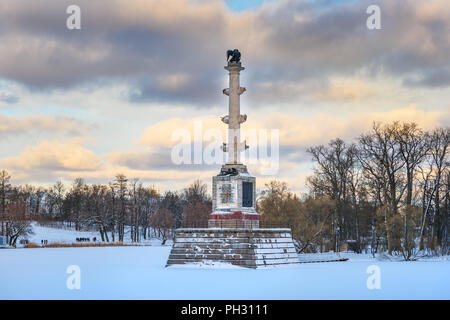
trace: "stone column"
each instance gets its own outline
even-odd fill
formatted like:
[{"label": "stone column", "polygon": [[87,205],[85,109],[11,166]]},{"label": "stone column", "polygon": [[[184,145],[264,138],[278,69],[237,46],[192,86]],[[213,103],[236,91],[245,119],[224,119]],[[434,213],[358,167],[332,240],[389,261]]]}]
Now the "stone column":
[{"label": "stone column", "polygon": [[213,193],[213,211],[208,218],[208,227],[231,228],[257,228],[259,225],[259,215],[256,211],[255,198],[255,178],[249,174],[245,165],[241,163],[240,152],[244,151],[247,147],[245,141],[241,142],[240,137],[240,124],[246,121],[247,115],[240,115],[240,96],[246,89],[240,86],[240,71],[244,70],[240,62],[236,61],[229,61],[227,66],[223,67],[229,72],[229,88],[224,89],[223,93],[229,97],[229,115],[222,117],[222,121],[228,125],[228,140],[223,150],[228,153],[228,157],[227,162],[223,165],[219,174],[213,177],[212,189]]},{"label": "stone column", "polygon": [[240,71],[246,69],[239,63],[231,63],[224,68],[229,71],[229,88],[224,90],[224,93],[229,96],[229,107],[228,130],[228,145],[227,143],[228,159],[227,164],[240,164],[240,152],[242,149],[240,138],[240,124],[242,121],[240,113],[240,96],[246,89],[240,87]]}]

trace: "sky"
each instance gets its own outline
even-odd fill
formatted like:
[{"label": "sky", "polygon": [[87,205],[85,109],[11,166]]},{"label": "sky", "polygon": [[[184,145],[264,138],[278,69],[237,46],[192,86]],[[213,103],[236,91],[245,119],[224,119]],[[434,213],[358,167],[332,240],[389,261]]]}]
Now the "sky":
[{"label": "sky", "polygon": [[[286,181],[295,192],[305,192],[305,178],[312,173],[313,164],[305,149],[339,137],[351,144],[361,133],[369,131],[373,121],[415,121],[425,130],[450,125],[450,8],[446,0],[363,1],[351,0],[240,0],[118,0],[76,1],[81,10],[81,30],[68,30],[66,9],[73,1],[44,0],[40,1],[5,0],[0,3],[0,168],[10,171],[13,184],[51,185],[60,178],[67,185],[80,176],[90,183],[107,183],[118,173],[155,185],[161,190],[180,189],[199,178],[211,186],[211,179],[220,169],[220,164],[175,164],[170,154],[179,142],[173,139],[174,133],[184,130],[193,138],[196,124],[201,124],[203,132],[226,129],[219,117],[227,114],[228,100],[221,90],[227,87],[226,50],[238,48],[242,55],[241,83],[247,90],[241,97],[241,112],[249,116],[242,126],[243,130],[277,130],[279,138],[279,168],[275,173],[265,174],[263,161],[248,163],[250,173],[256,176],[258,189],[271,180]],[[369,30],[366,25],[368,5],[377,4],[381,12],[381,30]]]}]

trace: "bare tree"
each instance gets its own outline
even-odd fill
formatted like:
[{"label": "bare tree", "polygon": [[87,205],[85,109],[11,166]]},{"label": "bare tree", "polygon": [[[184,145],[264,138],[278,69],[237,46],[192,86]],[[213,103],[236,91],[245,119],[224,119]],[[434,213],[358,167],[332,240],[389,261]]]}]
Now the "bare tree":
[{"label": "bare tree", "polygon": [[[353,194],[351,188],[356,182],[351,180],[356,178],[355,172],[356,160],[356,148],[354,144],[347,146],[344,141],[338,138],[329,142],[327,147],[322,146],[312,147],[307,150],[312,156],[314,162],[318,164],[314,170],[314,175],[308,178],[307,183],[315,194],[320,194],[336,201],[336,208],[331,220],[334,242],[334,250],[338,252],[340,241],[354,236],[350,230],[354,229],[348,225],[349,220],[346,216],[352,211],[349,206],[352,196],[356,196],[356,189]],[[353,210],[354,215],[358,213]]]},{"label": "bare tree", "polygon": [[378,185],[382,186],[383,201],[388,205],[389,210],[385,210],[385,215],[384,219],[387,238],[387,245],[390,255],[393,249],[391,240],[392,236],[389,226],[389,220],[393,217],[398,214],[401,201],[406,187],[404,171],[405,163],[402,153],[399,141],[397,139],[397,133],[399,125],[396,121],[392,124],[382,125],[378,123],[374,123],[371,132],[360,136],[357,155],[359,161],[368,177],[377,181]]},{"label": "bare tree", "polygon": [[[445,174],[449,171],[449,162],[448,158],[450,147],[450,128],[436,128],[430,135],[430,146],[427,172],[421,174],[424,178],[422,199],[423,215],[420,236],[420,246],[423,248],[424,235],[427,219],[431,219],[431,226],[429,244],[430,249],[434,251],[436,243],[441,246],[445,240],[444,248],[446,247],[448,230],[448,211],[441,212],[441,202],[443,207],[447,195],[446,190],[448,186],[444,179]],[[433,209],[430,213],[430,211],[433,204]]]},{"label": "bare tree", "polygon": [[175,221],[173,213],[169,210],[165,208],[159,208],[157,212],[150,218],[150,221],[153,227],[157,229],[160,236],[162,235],[162,244],[164,245],[169,235],[173,229],[174,227]]},{"label": "bare tree", "polygon": [[208,224],[208,216],[212,210],[212,205],[211,201],[207,201],[203,202],[199,202],[194,204],[189,204],[184,207],[183,218],[183,224],[187,227],[206,227]]},{"label": "bare tree", "polygon": [[127,184],[128,180],[124,174],[118,173],[115,178],[115,183],[118,196],[119,203],[118,218],[117,222],[119,242],[123,242],[124,238],[125,228],[125,222],[127,206],[127,199],[128,191]]},{"label": "bare tree", "polygon": [[207,200],[207,185],[199,180],[196,180],[186,188],[183,191],[183,195],[188,204],[192,204],[201,203]]},{"label": "bare tree", "polygon": [[10,181],[11,177],[7,171],[5,170],[1,170],[0,173],[0,203],[1,225],[2,235],[4,236],[6,235],[5,224],[5,216],[6,212],[7,200],[8,191],[10,190],[11,186]]},{"label": "bare tree", "polygon": [[143,202],[142,209],[142,213],[140,217],[140,223],[142,230],[143,239],[147,239],[147,234],[150,230],[149,231],[150,222],[150,218],[156,213],[160,206],[160,195],[154,186],[150,187],[144,189]]},{"label": "bare tree", "polygon": [[65,187],[61,180],[57,180],[57,181],[53,186],[51,190],[55,198],[56,211],[58,211],[56,213],[59,218],[62,218],[63,214],[63,203],[65,192]]},{"label": "bare tree", "polygon": [[392,127],[396,140],[398,141],[400,154],[405,164],[406,176],[406,194],[405,205],[412,206],[414,181],[416,174],[417,167],[421,164],[427,155],[430,146],[428,134],[424,134],[422,130],[418,127],[416,123],[407,123],[399,124],[395,123]]},{"label": "bare tree", "polygon": [[32,233],[31,223],[29,219],[26,215],[27,209],[25,203],[21,202],[15,202],[8,205],[5,220],[6,230],[6,234],[9,240],[9,245],[15,247],[18,237],[24,237]]}]

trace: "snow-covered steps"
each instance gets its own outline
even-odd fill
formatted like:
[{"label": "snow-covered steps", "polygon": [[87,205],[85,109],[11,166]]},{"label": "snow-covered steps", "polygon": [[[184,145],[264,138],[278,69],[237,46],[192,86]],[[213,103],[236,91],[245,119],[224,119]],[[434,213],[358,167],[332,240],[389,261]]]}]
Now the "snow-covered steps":
[{"label": "snow-covered steps", "polygon": [[197,264],[203,261],[214,262],[227,263],[244,267],[252,268],[290,264],[296,264],[300,263],[293,243],[290,229],[286,228],[259,228],[255,229],[237,228],[181,228],[175,230],[175,237],[171,252],[166,266],[184,264]]}]

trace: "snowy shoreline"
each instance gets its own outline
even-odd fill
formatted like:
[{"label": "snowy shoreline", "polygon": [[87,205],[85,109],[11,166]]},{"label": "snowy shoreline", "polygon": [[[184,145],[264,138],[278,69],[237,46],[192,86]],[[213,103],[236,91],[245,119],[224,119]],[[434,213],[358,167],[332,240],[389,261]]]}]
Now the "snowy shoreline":
[{"label": "snowy shoreline", "polygon": [[[381,255],[375,258],[368,254],[343,253],[299,254],[299,260],[305,262],[313,260],[348,258],[348,261],[338,262],[304,263],[296,265],[256,269],[250,269],[229,265],[220,265],[206,262],[202,264],[165,267],[171,248],[171,241],[167,241],[165,245],[161,245],[161,240],[154,239],[134,245],[127,241],[125,246],[45,248],[45,250],[17,249],[0,249],[0,299],[190,299],[362,299],[450,299],[450,256],[436,257],[425,257],[416,261],[400,261]],[[39,243],[41,239],[47,239],[49,243],[60,242],[70,242],[79,237],[91,237],[99,234],[87,232],[49,228],[34,225],[35,234],[28,239],[32,242]],[[81,273],[81,290],[71,290],[66,287],[68,266],[79,266]],[[379,268],[381,277],[381,290],[369,290],[366,283],[371,275],[367,272],[369,267],[374,265]]]}]

